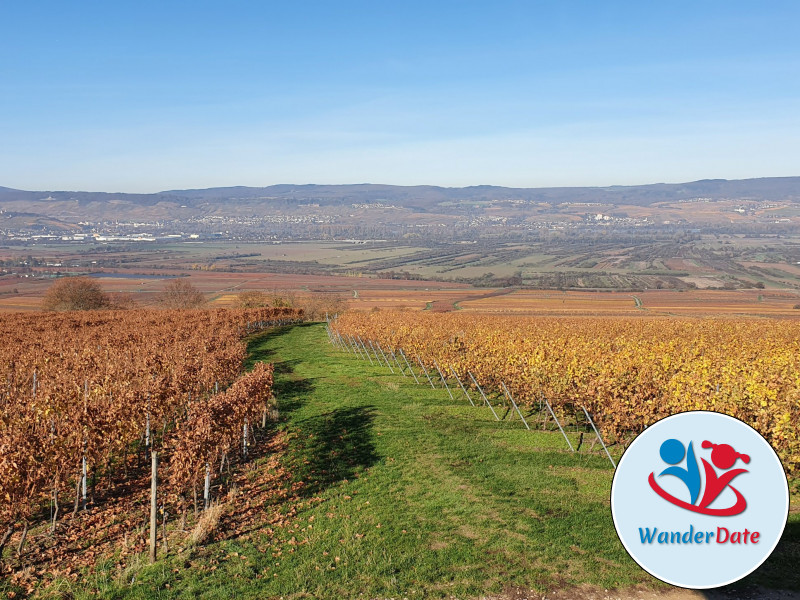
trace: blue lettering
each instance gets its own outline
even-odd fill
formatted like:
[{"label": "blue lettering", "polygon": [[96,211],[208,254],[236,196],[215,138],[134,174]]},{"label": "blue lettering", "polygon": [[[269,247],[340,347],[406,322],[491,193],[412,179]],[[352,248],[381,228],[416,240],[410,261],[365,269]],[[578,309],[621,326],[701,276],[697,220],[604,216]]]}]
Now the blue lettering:
[{"label": "blue lettering", "polygon": [[641,543],[652,543],[655,537],[657,531],[657,527],[653,529],[652,534],[649,528],[645,528],[644,532],[641,527],[639,528],[640,537],[641,539]]},{"label": "blue lettering", "polygon": [[690,527],[689,531],[685,532],[682,537],[682,542],[685,543],[692,543],[693,541],[693,535],[694,531],[693,529],[693,525],[690,525]]},{"label": "blue lettering", "polygon": [[748,543],[747,537],[750,536],[750,543],[757,543],[759,536],[758,532],[752,533],[747,529],[743,534],[738,532],[731,533],[725,527],[718,527],[717,532],[711,531],[696,531],[693,524],[690,524],[689,529],[685,531],[661,531],[656,527],[638,528],[641,544],[651,544],[655,542],[662,544],[710,544],[712,539],[716,538],[718,543]]}]

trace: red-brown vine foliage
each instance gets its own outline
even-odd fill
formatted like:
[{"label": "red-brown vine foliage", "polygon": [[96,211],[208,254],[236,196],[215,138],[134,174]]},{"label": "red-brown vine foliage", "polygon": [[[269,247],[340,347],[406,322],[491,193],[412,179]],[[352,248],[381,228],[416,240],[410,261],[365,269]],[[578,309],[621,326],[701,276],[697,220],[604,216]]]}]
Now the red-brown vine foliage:
[{"label": "red-brown vine foliage", "polygon": [[162,479],[173,483],[172,498],[184,493],[198,473],[197,469],[241,439],[243,421],[254,421],[272,397],[272,365],[257,365],[253,372],[239,378],[246,354],[245,335],[253,331],[302,319],[302,311],[282,307],[240,310],[110,311],[20,315],[0,314],[0,525],[4,528],[28,519],[55,494],[66,494],[78,477],[84,457],[90,466],[106,465],[123,457],[143,439],[149,422],[151,446],[172,451]]}]

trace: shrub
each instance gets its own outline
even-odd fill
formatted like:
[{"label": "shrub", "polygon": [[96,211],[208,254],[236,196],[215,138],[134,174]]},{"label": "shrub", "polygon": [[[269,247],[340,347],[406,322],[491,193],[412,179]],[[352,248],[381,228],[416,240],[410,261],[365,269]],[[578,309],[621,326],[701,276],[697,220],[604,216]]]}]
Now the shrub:
[{"label": "shrub", "polygon": [[71,310],[96,310],[110,307],[111,303],[109,296],[102,291],[99,283],[87,277],[66,277],[58,280],[50,286],[43,299],[42,306],[44,310],[62,311]]},{"label": "shrub", "polygon": [[158,300],[164,307],[174,309],[199,307],[206,302],[205,296],[186,279],[173,279],[166,284],[164,290],[158,295]]}]

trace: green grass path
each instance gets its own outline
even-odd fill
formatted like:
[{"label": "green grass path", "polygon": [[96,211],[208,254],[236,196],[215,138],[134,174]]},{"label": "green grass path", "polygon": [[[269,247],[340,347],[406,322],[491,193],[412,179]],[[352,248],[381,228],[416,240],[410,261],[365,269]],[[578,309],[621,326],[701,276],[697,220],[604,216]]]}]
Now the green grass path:
[{"label": "green grass path", "polygon": [[304,543],[272,564],[273,582],[262,591],[276,596],[352,597],[363,591],[366,597],[467,597],[517,586],[543,588],[586,582],[604,586],[627,585],[648,580],[623,551],[613,531],[608,504],[612,471],[605,456],[570,454],[558,434],[527,432],[519,421],[497,423],[488,410],[471,407],[462,397],[453,402],[444,390],[434,390],[330,347],[321,325],[290,328],[253,346],[254,359],[276,361],[281,413],[293,437],[289,454],[295,479],[305,482],[307,493],[325,500],[301,513],[301,520],[313,526],[294,536]]},{"label": "green grass path", "polygon": [[[608,505],[612,470],[603,454],[571,454],[559,434],[526,431],[519,421],[496,422],[487,409],[471,407],[462,397],[452,402],[445,391],[423,386],[329,346],[322,325],[294,326],[254,338],[251,347],[252,360],[274,361],[281,419],[279,426],[290,437],[286,461],[295,483],[302,482],[298,512],[291,525],[270,535],[257,532],[250,539],[219,542],[202,549],[194,560],[173,556],[152,567],[143,567],[134,586],[127,583],[96,587],[106,597],[299,598],[475,598],[484,594],[531,588],[541,591],[581,584],[618,588],[639,584],[666,587],[645,574],[627,555],[615,535]],[[765,576],[788,573],[781,558]],[[200,560],[207,568],[193,568]]]}]

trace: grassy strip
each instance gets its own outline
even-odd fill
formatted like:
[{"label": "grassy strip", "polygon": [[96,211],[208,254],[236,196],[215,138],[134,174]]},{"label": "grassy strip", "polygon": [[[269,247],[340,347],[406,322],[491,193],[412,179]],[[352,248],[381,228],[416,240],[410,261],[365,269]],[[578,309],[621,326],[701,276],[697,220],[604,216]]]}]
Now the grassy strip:
[{"label": "grassy strip", "polygon": [[[81,588],[68,590],[74,597],[145,598],[466,598],[518,589],[550,590],[581,584],[618,588],[639,584],[666,588],[637,567],[618,542],[610,517],[609,495],[612,470],[603,454],[570,454],[558,433],[525,431],[519,421],[498,424],[487,410],[451,401],[444,390],[434,390],[329,347],[321,325],[295,326],[256,338],[251,347],[252,359],[276,362],[276,385],[282,418],[280,427],[289,444],[283,460],[292,474],[292,491],[300,497],[287,510],[286,525],[207,545],[186,556],[172,556],[154,566],[143,566],[127,582],[103,577],[102,568]],[[798,520],[793,516],[781,548],[749,581],[786,587],[799,587],[793,564],[798,546]]]}]

